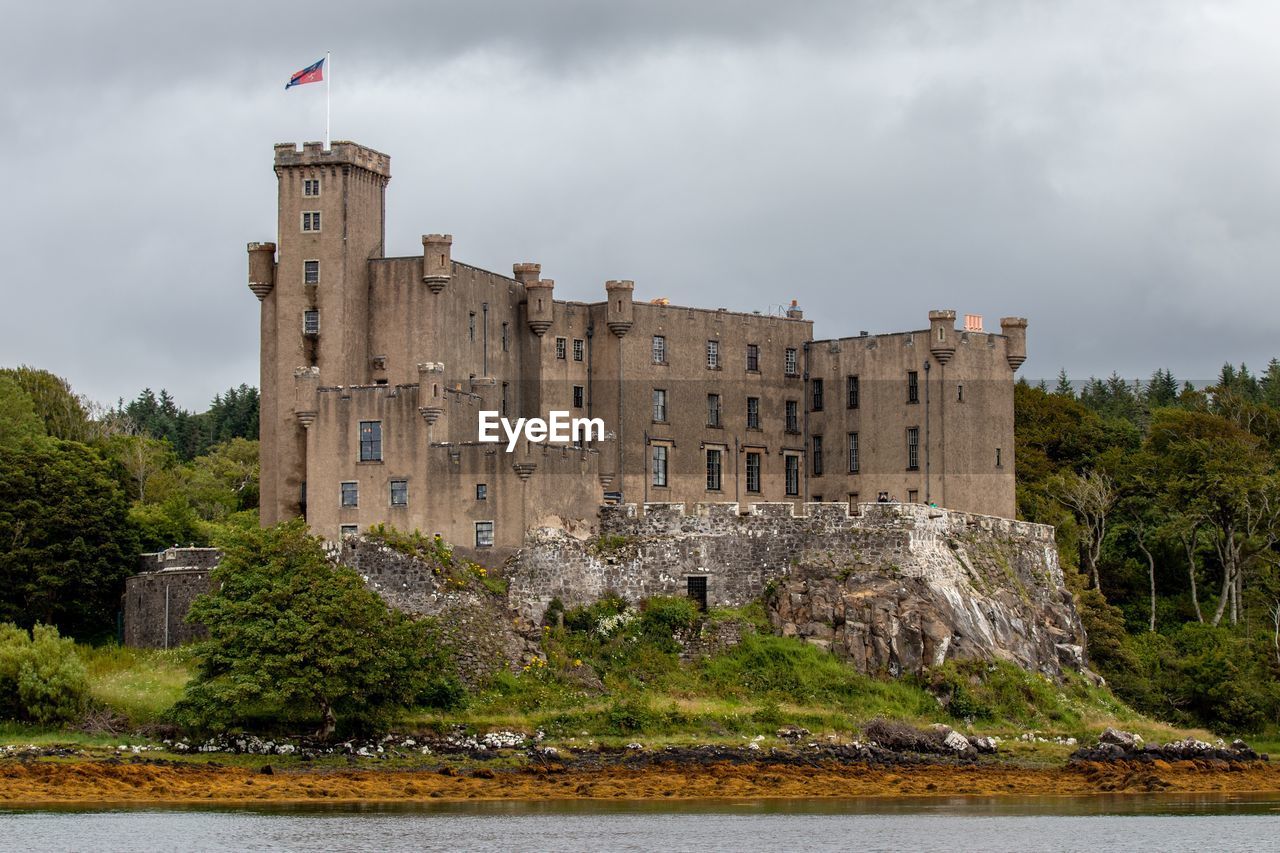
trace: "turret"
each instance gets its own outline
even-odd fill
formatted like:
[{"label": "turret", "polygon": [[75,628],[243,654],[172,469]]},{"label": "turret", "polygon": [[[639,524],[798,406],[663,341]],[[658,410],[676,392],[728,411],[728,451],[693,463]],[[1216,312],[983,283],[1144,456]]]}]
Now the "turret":
[{"label": "turret", "polygon": [[261,302],[274,288],[275,280],[275,260],[276,244],[269,242],[248,243],[248,282],[249,288]]},{"label": "turret", "polygon": [[538,281],[540,274],[541,264],[532,262],[513,263],[513,275],[518,283],[525,286]]},{"label": "turret", "polygon": [[611,280],[606,282],[606,289],[608,300],[606,315],[606,323],[609,329],[616,337],[621,338],[628,332],[633,323],[633,306],[632,299],[634,287],[634,282],[630,280]]},{"label": "turret", "polygon": [[451,250],[452,236],[447,234],[429,234],[422,236],[424,261],[423,266],[423,281],[434,295],[440,293],[448,283],[451,277]]},{"label": "turret", "polygon": [[[552,324],[554,317],[553,297],[554,279],[540,279],[536,281],[528,281],[525,286],[527,303],[526,314],[527,324],[532,332],[541,338]],[[535,264],[530,266],[539,267]]]},{"label": "turret", "polygon": [[952,358],[956,350],[955,335],[955,324],[956,314],[955,310],[934,310],[929,312],[930,328],[930,351],[935,360],[942,365],[946,365]]},{"label": "turret", "polygon": [[444,363],[427,362],[418,364],[419,386],[418,397],[420,405],[419,411],[430,428],[445,412],[443,399],[444,373]]},{"label": "turret", "polygon": [[1027,319],[1019,317],[1005,317],[1000,320],[1001,331],[1006,338],[1006,354],[1007,360],[1012,370],[1016,371],[1026,359],[1026,335]]}]

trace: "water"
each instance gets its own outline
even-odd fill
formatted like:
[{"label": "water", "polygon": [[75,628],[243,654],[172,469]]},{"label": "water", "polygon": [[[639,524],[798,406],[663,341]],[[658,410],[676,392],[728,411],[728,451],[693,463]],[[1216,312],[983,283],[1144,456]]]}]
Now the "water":
[{"label": "water", "polygon": [[1131,796],[812,801],[724,801],[685,803],[510,802],[357,808],[133,809],[0,811],[0,850],[189,851],[221,850],[484,851],[773,851],[1042,851],[1183,851],[1272,850],[1280,846],[1280,795],[1236,796],[1177,795]]}]

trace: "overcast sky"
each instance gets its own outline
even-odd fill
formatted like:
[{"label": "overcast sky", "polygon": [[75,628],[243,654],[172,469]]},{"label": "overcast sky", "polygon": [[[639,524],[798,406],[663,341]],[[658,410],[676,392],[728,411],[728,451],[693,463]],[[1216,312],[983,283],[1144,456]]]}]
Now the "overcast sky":
[{"label": "overcast sky", "polygon": [[418,254],[422,232],[452,232],[455,258],[509,274],[512,261],[538,260],[562,298],[599,300],[605,279],[634,278],[639,300],[665,296],[679,304],[767,311],[798,298],[821,337],[922,327],[930,308],[1030,319],[1026,376],[1144,375],[1165,366],[1181,378],[1212,377],[1225,359],[1261,368],[1280,348],[1280,4],[1273,2],[711,2],[511,2],[35,3],[4,0],[0,47],[0,125],[4,141],[0,242],[3,253],[0,365],[31,363],[68,377],[77,390],[103,402],[166,386],[185,407],[202,409],[219,389],[257,381],[258,303],[246,287],[246,241],[276,239],[272,143],[323,138],[324,86],[283,89],[290,74],[333,50],[333,134],[389,153],[388,255]]}]

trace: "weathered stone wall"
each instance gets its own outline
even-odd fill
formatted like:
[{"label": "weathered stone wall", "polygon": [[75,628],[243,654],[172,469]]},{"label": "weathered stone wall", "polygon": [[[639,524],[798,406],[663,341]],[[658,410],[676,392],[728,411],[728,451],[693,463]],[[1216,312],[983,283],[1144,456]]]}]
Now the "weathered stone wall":
[{"label": "weathered stone wall", "polygon": [[1006,659],[1030,669],[1057,674],[1062,661],[1077,661],[1084,636],[1070,594],[1065,590],[1050,526],[948,511],[917,504],[862,504],[853,516],[844,504],[807,504],[805,514],[794,514],[791,504],[757,504],[744,516],[733,504],[701,504],[690,514],[679,504],[626,505],[602,509],[600,538],[583,540],[553,529],[537,531],[508,566],[511,604],[530,620],[538,620],[553,597],[570,607],[589,603],[609,591],[635,602],[651,595],[686,595],[689,577],[705,577],[709,606],[739,606],[764,594],[776,629],[834,650],[866,671],[909,672],[955,657]]},{"label": "weathered stone wall", "polygon": [[141,573],[126,579],[123,599],[124,627],[124,642],[126,646],[148,648],[170,648],[203,638],[206,634],[203,627],[186,623],[185,618],[192,600],[211,589],[210,573],[220,559],[220,552],[213,548],[172,548],[165,551],[140,555]]}]

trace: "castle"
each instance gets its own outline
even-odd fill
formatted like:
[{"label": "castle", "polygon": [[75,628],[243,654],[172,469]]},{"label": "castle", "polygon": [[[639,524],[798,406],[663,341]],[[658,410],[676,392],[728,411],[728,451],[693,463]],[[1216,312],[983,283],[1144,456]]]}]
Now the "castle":
[{"label": "castle", "polygon": [[[249,243],[249,287],[261,302],[261,519],[264,526],[303,514],[314,532],[335,540],[378,523],[433,534],[497,560],[521,546],[529,529],[594,524],[602,503],[780,502],[873,502],[882,497],[1010,519],[1015,514],[1013,374],[1025,358],[1025,319],[1003,318],[998,333],[983,331],[977,317],[957,328],[955,311],[929,311],[927,329],[817,341],[798,307],[776,316],[635,300],[632,280],[607,281],[600,302],[559,301],[538,263],[515,263],[511,277],[453,260],[451,235],[425,234],[420,255],[387,258],[384,243],[384,198],[390,175],[389,157],[353,142],[275,146],[279,198],[277,242]],[[514,447],[478,441],[479,412],[492,411],[510,419],[544,417],[556,410],[604,421],[604,439],[556,444],[522,439]]]}]

